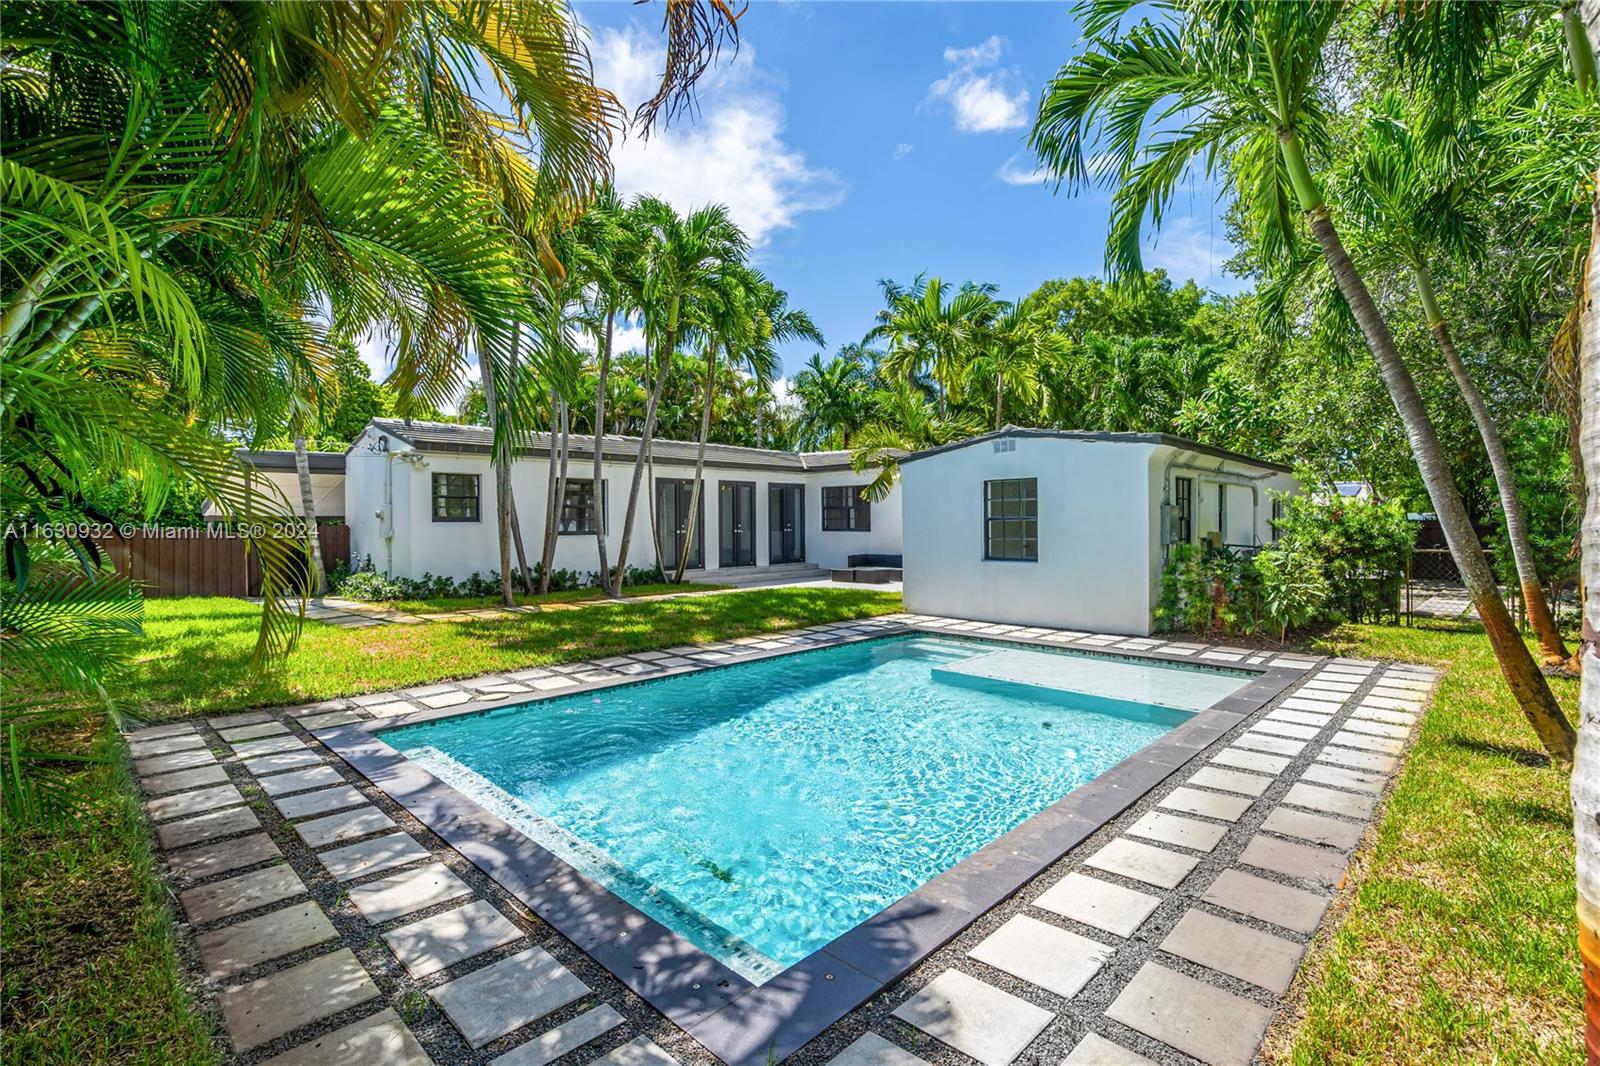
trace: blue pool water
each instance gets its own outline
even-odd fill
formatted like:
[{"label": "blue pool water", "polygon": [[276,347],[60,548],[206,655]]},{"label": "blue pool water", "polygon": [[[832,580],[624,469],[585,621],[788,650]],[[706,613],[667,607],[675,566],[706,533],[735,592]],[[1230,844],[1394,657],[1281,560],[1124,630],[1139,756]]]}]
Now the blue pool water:
[{"label": "blue pool water", "polygon": [[[941,873],[1248,680],[1247,675],[929,637],[899,637],[842,646],[388,731],[383,740],[752,981],[763,981]],[[1140,692],[1138,702],[1106,696],[1106,692]]]}]

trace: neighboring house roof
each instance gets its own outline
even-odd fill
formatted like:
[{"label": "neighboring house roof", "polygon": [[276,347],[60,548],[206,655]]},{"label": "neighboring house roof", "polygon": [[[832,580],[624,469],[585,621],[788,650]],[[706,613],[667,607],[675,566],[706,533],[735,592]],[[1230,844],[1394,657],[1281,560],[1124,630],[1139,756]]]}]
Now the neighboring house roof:
[{"label": "neighboring house roof", "polygon": [[1008,425],[1002,429],[911,454],[899,460],[902,466],[928,457],[1007,437],[1058,439],[1083,442],[1130,443],[1164,446],[1285,473],[1292,473],[1291,467],[1204,444],[1170,434],[1129,432],[1073,431],[1020,427]]},{"label": "neighboring house roof", "polygon": [[1363,481],[1334,481],[1334,488],[1337,495],[1341,497],[1363,499],[1370,497],[1373,493],[1371,486]]},{"label": "neighboring house roof", "polygon": [[[253,451],[239,448],[234,454],[238,459],[260,470],[293,472],[297,469],[294,450],[267,450]],[[314,473],[344,473],[346,452],[309,451],[308,456],[309,470]]]},{"label": "neighboring house roof", "polygon": [[[489,454],[494,434],[490,427],[458,424],[376,418],[369,423],[422,452]],[[846,450],[802,453],[710,443],[706,444],[706,463],[713,466],[802,472],[850,469],[850,452]],[[654,438],[652,452],[657,461],[693,464],[696,458],[698,443]],[[631,461],[637,456],[641,437],[604,434],[601,438],[604,459]],[[549,456],[552,433],[525,433],[518,439],[517,452],[523,456]],[[593,459],[593,436],[573,434],[568,440],[572,456]]]}]

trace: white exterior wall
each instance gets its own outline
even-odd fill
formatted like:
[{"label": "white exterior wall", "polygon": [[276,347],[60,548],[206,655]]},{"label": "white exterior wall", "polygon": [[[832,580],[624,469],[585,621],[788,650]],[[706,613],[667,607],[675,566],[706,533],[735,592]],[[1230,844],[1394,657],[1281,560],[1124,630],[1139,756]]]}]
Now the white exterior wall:
[{"label": "white exterior wall", "polygon": [[[487,455],[474,453],[416,452],[398,438],[370,426],[352,447],[347,460],[346,487],[354,557],[358,564],[369,555],[378,571],[416,579],[427,573],[460,579],[499,567],[494,474]],[[863,553],[900,554],[901,521],[898,486],[887,500],[872,507],[872,530],[865,532],[822,532],[821,527],[821,485],[865,484],[871,477],[852,473],[707,466],[702,483],[703,557],[707,570],[720,568],[718,489],[720,481],[754,482],[755,566],[769,566],[768,491],[771,484],[805,485],[805,560],[826,568],[845,566],[847,555]],[[541,558],[546,517],[548,464],[543,457],[518,459],[512,469],[513,495],[530,566]],[[481,516],[477,522],[433,522],[432,517],[432,473],[478,474]],[[607,506],[607,561],[616,564],[633,471],[633,462],[607,459],[603,466]],[[641,486],[627,563],[645,568],[656,562],[650,511],[654,493],[648,469]],[[599,569],[594,534],[558,534],[553,566],[586,574]],[[386,470],[393,470],[394,538],[386,544],[379,512],[384,509]],[[653,465],[655,479],[692,479],[693,464],[657,462]],[[568,467],[568,479],[590,479],[593,459],[586,454],[574,457]],[[385,443],[375,452],[370,445],[381,437]],[[676,560],[664,560],[664,569],[675,565]]]},{"label": "white exterior wall", "polygon": [[[320,519],[345,517],[345,475],[341,473],[313,472],[310,474],[315,512]],[[298,475],[292,471],[262,471],[258,469],[250,471],[251,482],[268,498],[274,497],[274,488],[287,500],[288,513],[302,517],[303,510]],[[219,512],[213,501],[207,500],[201,513],[208,518],[218,516]]]},{"label": "white exterior wall", "polygon": [[[1144,634],[1150,631],[1153,602],[1152,559],[1158,553],[1157,526],[1151,515],[1152,488],[1150,473],[1155,447],[1149,444],[1078,441],[1022,436],[1002,440],[1015,450],[997,452],[991,440],[903,464],[905,602],[910,611],[976,619]],[[984,481],[1032,476],[1038,483],[1038,561],[1031,562],[984,560]]]},{"label": "white exterior wall", "polygon": [[869,531],[823,531],[822,526],[822,486],[866,486],[873,478],[871,472],[858,474],[851,470],[810,473],[794,480],[806,482],[806,557],[825,569],[845,568],[850,555],[867,554],[901,555],[903,542],[902,519],[902,487],[897,483],[884,501],[871,503]]},{"label": "white exterior wall", "polygon": [[[1272,539],[1270,490],[1299,491],[1293,477],[1264,466],[1143,442],[1020,436],[989,440],[922,458],[902,466],[905,598],[908,611],[972,619],[1148,635],[1166,556],[1166,510],[1173,476],[1194,479],[1193,535],[1197,542],[1218,528],[1218,494],[1228,492],[1226,542],[1234,544],[1268,544]],[[1029,562],[984,559],[984,481],[1026,477],[1038,481],[1038,560]]]}]

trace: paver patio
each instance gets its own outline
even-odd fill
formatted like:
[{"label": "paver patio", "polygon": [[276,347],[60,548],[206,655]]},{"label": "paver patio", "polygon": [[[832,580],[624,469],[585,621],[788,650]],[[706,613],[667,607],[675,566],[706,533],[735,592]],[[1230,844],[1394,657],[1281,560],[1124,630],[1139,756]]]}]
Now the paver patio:
[{"label": "paver patio", "polygon": [[947,945],[821,1034],[809,1056],[853,1066],[956,1062],[961,1054],[990,1066],[1029,1063],[1250,1062],[1339,886],[1436,679],[1425,669],[1053,631],[901,616],[742,641],[673,648],[289,709],[158,727],[131,736],[135,767],[233,1054],[284,1066],[329,1062],[462,1063],[543,1066],[556,1060],[636,1066],[708,1060],[703,1049],[517,902],[328,751],[312,732],[429,707],[493,706],[513,699],[667,674],[916,625],[1014,640],[1162,653],[1302,671],[1299,684],[1245,721]]}]

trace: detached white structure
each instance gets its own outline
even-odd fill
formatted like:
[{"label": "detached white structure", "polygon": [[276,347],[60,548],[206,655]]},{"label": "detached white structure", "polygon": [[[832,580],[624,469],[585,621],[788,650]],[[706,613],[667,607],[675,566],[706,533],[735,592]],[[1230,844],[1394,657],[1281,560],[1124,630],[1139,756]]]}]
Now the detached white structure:
[{"label": "detached white structure", "polygon": [[1296,494],[1300,487],[1288,468],[1164,434],[1072,432],[1010,427],[901,459],[904,595],[908,611],[970,619],[1148,635],[1168,546],[1181,541],[1254,548],[1272,541],[1274,505],[1266,490]]},{"label": "detached white structure", "polygon": [[[254,451],[240,450],[235,454],[245,467],[253,483],[262,487],[269,484],[277,489],[287,503],[288,513],[303,517],[302,496],[293,450],[268,450]],[[315,513],[320,521],[342,521],[345,516],[345,453],[313,451],[307,455]],[[220,520],[220,513],[213,500],[206,500],[201,513],[208,521]]]},{"label": "detached white structure", "polygon": [[[754,575],[772,566],[786,574],[846,567],[850,555],[900,554],[901,514],[898,489],[883,503],[867,504],[859,494],[871,477],[851,470],[848,452],[797,453],[709,444],[689,568],[714,580]],[[345,458],[345,518],[351,528],[353,565],[370,558],[378,572],[415,579],[428,572],[458,579],[499,568],[494,475],[490,460],[492,431],[486,427],[375,418],[352,445]],[[609,562],[615,565],[639,438],[602,435],[602,484],[597,495],[593,485],[593,437],[571,436],[566,494],[561,502],[555,567],[587,573],[598,570],[594,522],[605,521]],[[629,566],[673,568],[684,538],[697,448],[695,443],[655,440],[641,486],[628,560]],[[530,563],[540,558],[546,521],[551,435],[529,434],[518,443],[512,470],[513,497]],[[651,505],[657,509],[662,542],[658,550],[651,533]]]}]

